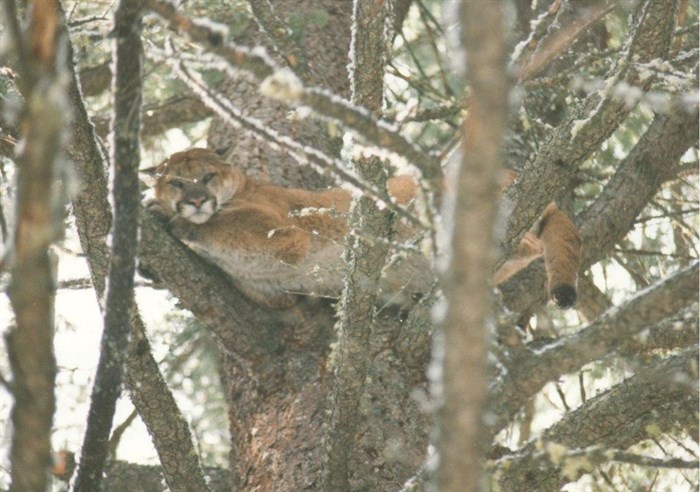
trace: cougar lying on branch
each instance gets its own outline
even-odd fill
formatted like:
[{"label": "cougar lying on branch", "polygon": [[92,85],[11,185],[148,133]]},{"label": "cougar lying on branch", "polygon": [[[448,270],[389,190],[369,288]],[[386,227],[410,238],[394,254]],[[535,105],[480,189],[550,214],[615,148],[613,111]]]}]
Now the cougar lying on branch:
[{"label": "cougar lying on branch", "polygon": [[[196,148],[174,154],[158,166],[143,171],[150,179],[156,197],[148,203],[149,208],[168,218],[171,232],[193,250],[226,272],[239,290],[251,300],[263,306],[278,309],[292,306],[299,294],[337,297],[342,289],[344,275],[342,255],[345,235],[348,229],[347,215],[352,199],[351,192],[339,188],[317,191],[285,188],[251,178],[233,169],[213,151]],[[506,262],[495,274],[495,284],[501,284],[535,259],[544,256],[548,277],[548,295],[561,307],[570,307],[575,303],[577,273],[580,261],[580,238],[571,221],[552,203],[545,209],[537,232],[527,232],[520,245],[516,257]],[[415,248],[407,248],[404,254],[386,268],[382,284],[384,299],[401,303],[408,297],[427,292],[433,279],[428,260]],[[406,205],[416,196],[417,186],[409,176],[396,176],[388,180],[388,191],[399,205]],[[399,242],[415,234],[401,223],[397,233]]]}]

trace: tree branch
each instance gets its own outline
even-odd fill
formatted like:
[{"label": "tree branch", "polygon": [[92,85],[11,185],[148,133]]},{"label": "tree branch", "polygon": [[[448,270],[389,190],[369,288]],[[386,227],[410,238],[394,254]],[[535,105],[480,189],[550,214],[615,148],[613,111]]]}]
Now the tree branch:
[{"label": "tree branch", "polygon": [[297,42],[292,38],[290,28],[276,14],[272,5],[269,0],[249,0],[248,3],[256,21],[261,30],[268,36],[277,52],[281,55],[293,71],[299,75],[302,79],[307,80],[309,74],[303,51]]},{"label": "tree branch", "polygon": [[638,293],[620,307],[613,307],[589,326],[572,335],[559,338],[554,342],[516,362],[502,382],[496,385],[493,391],[494,398],[492,407],[496,417],[492,434],[496,432],[509,422],[525,401],[540,390],[547,382],[578,369],[585,364],[603,357],[623,345],[636,334],[673,314],[697,300],[698,262]]},{"label": "tree branch", "polygon": [[678,172],[680,159],[689,147],[697,143],[698,133],[698,108],[690,111],[684,107],[676,107],[667,115],[657,115],[645,133],[618,167],[614,175],[592,205],[577,218],[576,222],[581,224],[580,229],[584,245],[582,262],[584,270],[595,263],[603,252],[609,252],[634,226],[634,221],[664,183],[676,177]]},{"label": "tree branch", "polygon": [[[696,428],[698,407],[696,383],[697,379],[697,346],[663,360],[586,402],[582,406],[568,414],[543,434],[541,441],[561,444],[567,449],[585,448],[594,445],[623,449],[643,440],[656,437],[679,423],[684,427]],[[562,483],[574,480],[583,472],[592,471],[584,468],[578,469],[568,477],[560,476],[563,462],[543,462],[535,458],[537,443],[533,442],[518,452],[517,456],[507,458],[496,463],[503,471],[500,481],[501,489],[510,492],[535,490],[542,491],[559,490]]]},{"label": "tree branch", "polygon": [[[73,138],[68,148],[68,154],[72,159],[81,182],[86,186],[72,199],[81,246],[86,255],[93,284],[99,301],[104,293],[109,260],[109,253],[106,240],[111,224],[110,208],[107,198],[107,182],[104,173],[105,161],[79,91],[73,60],[73,49],[69,41],[66,52],[66,57],[70,78],[69,95],[74,117],[73,126]],[[160,456],[169,457],[161,461],[169,481],[177,481],[185,486],[191,483],[203,483],[198,456],[192,442],[188,426],[160,374],[147,342],[144,326],[135,308],[130,322],[133,330],[127,361],[127,382],[132,399],[148,429],[156,428],[158,422],[164,420],[169,422],[169,434],[164,438],[173,437],[178,441],[173,440],[168,447],[152,433],[156,450]]]},{"label": "tree branch", "polygon": [[352,104],[321,89],[304,87],[301,82],[290,77],[267,56],[246,48],[236,46],[226,42],[222,32],[209,28],[205,23],[190,19],[180,14],[173,4],[166,0],[147,0],[146,6],[169,22],[173,30],[185,33],[193,40],[204,45],[209,51],[228,63],[223,69],[243,70],[251,74],[260,82],[269,82],[270,87],[281,83],[281,91],[263,91],[263,95],[280,99],[297,107],[307,106],[312,108],[320,115],[337,121],[356,132],[379,147],[404,157],[421,171],[422,175],[433,184],[433,190],[439,190],[441,185],[441,171],[439,161],[431,156],[425,154],[386,124],[379,121],[366,109]]},{"label": "tree branch", "polygon": [[668,53],[675,23],[675,8],[671,8],[667,0],[648,0],[640,4],[635,16],[638,21],[626,52],[626,59],[622,61],[619,71],[609,80],[604,90],[590,94],[573,113],[571,117],[554,130],[551,135],[540,148],[534,161],[529,163],[517,182],[508,190],[506,197],[508,210],[513,212],[509,216],[503,259],[512,256],[522,237],[534,223],[552,197],[556,197],[561,184],[569,182],[580,164],[599,148],[600,144],[611,135],[629,113],[631,109],[626,102],[615,97],[612,90],[616,82],[625,82],[645,90],[651,86],[652,78],[643,79],[632,63],[645,63]]},{"label": "tree branch", "polygon": [[99,65],[93,66],[80,70],[79,77],[81,92],[84,96],[96,96],[109,89],[112,78],[111,67],[111,61],[107,61]]},{"label": "tree branch", "polygon": [[109,447],[109,438],[117,400],[120,394],[126,350],[129,342],[131,312],[133,308],[135,261],[140,200],[138,171],[140,162],[139,139],[142,91],[141,85],[143,50],[141,39],[142,15],[138,0],[121,0],[114,16],[114,42],[115,64],[113,105],[114,109],[113,130],[114,138],[112,151],[114,222],[104,314],[104,326],[100,349],[100,354],[91,396],[91,404],[74,488],[76,492],[99,490]]},{"label": "tree branch", "polygon": [[[157,136],[172,128],[180,128],[185,125],[195,123],[206,119],[214,114],[200,99],[188,96],[175,96],[161,103],[144,106],[143,111],[141,134],[142,138]],[[104,138],[108,137],[109,129],[109,122],[107,117],[97,117],[93,119],[97,133]]]},{"label": "tree branch", "polygon": [[[137,490],[141,492],[163,492],[163,481],[166,476],[163,472],[163,468],[158,466],[139,465],[122,461],[114,461],[107,467],[104,482],[104,492],[122,492],[130,490]],[[230,492],[233,479],[231,472],[224,469],[208,467],[204,469],[204,474],[211,492]]]},{"label": "tree branch", "polygon": [[[346,239],[345,256],[348,260],[348,270],[338,311],[340,319],[337,324],[338,341],[332,356],[334,378],[329,397],[330,414],[326,422],[325,444],[327,451],[323,473],[323,486],[326,491],[349,491],[352,465],[355,458],[355,436],[361,416],[359,410],[360,400],[365,390],[365,381],[371,361],[370,336],[376,325],[377,312],[375,308],[379,296],[381,271],[386,264],[390,246],[388,242],[374,243],[362,238],[391,237],[392,217],[388,210],[380,210],[372,197],[364,196],[353,201],[350,222],[352,231]],[[372,0],[355,0],[353,6],[351,52],[351,90],[353,103],[365,107],[376,115],[381,113],[383,98],[383,77],[386,60],[384,32],[384,24],[387,12],[385,3]],[[387,172],[380,158],[372,157],[353,161],[358,175],[377,189],[386,190]]]},{"label": "tree branch", "polygon": [[[575,222],[579,225],[583,246],[582,273],[612,250],[613,246],[618,242],[633,228],[635,219],[665,182],[675,177],[679,168],[679,158],[697,141],[698,127],[698,114],[680,108],[668,115],[658,115],[630,152],[619,165],[616,173],[593,204],[576,218]],[[527,312],[545,301],[546,276],[543,261],[536,261],[499,287],[503,297],[503,303],[510,309],[517,312]]]},{"label": "tree branch", "polygon": [[443,286],[448,309],[441,323],[442,332],[438,333],[431,363],[444,373],[433,378],[432,384],[435,401],[439,402],[437,414],[438,435],[437,446],[439,455],[438,488],[447,492],[479,491],[482,478],[482,460],[490,440],[483,425],[487,395],[487,318],[492,315],[492,298],[488,284],[483,281],[491,275],[493,263],[493,237],[490,233],[496,217],[499,189],[497,185],[507,113],[508,85],[505,73],[505,47],[501,7],[498,1],[479,6],[476,2],[463,2],[461,9],[461,38],[466,50],[465,59],[471,96],[470,114],[463,125],[463,153],[458,176],[452,192],[454,196],[453,211],[445,214],[454,218],[449,255],[451,262],[444,276]]},{"label": "tree branch", "polygon": [[204,103],[214,111],[223,119],[233,126],[239,126],[247,130],[255,137],[270,145],[280,147],[290,152],[299,163],[303,164],[310,163],[322,174],[330,174],[366,193],[372,198],[382,202],[400,217],[405,219],[410,223],[419,227],[425,227],[416,216],[398,204],[388,193],[385,189],[378,188],[351,171],[346,170],[345,164],[340,160],[327,155],[317,149],[306,146],[265,126],[259,121],[245,115],[231,104],[225,96],[209,88],[204,81],[192,74],[185,64],[172,61],[172,65],[178,75],[195,93],[199,94]]}]

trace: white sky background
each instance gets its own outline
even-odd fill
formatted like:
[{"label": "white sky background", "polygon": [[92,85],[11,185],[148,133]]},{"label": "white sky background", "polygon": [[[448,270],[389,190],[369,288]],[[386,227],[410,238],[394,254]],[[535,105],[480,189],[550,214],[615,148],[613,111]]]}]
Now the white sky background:
[{"label": "white sky background", "polygon": [[[55,450],[66,449],[79,454],[89,409],[89,398],[99,355],[103,323],[94,288],[83,289],[58,289],[56,296],[56,332],[54,347],[58,367],[56,397],[56,409],[52,442]],[[154,331],[168,329],[164,316],[173,309],[175,303],[166,291],[143,288],[136,288],[136,299],[150,335],[156,360],[162,360],[168,348],[153,338]],[[137,418],[123,435],[116,458],[144,464],[158,464],[158,459],[144,424]],[[80,253],[81,249],[75,229],[69,228],[63,241],[53,250],[59,255],[58,281],[90,278],[86,260],[72,253]],[[11,430],[10,413],[13,400],[4,387],[0,386],[0,485],[9,482],[9,454],[11,443]],[[194,144],[179,130],[170,130],[166,140],[157,151],[144,153],[142,167],[154,166],[165,156]],[[4,337],[14,318],[8,297],[3,291],[0,295],[0,330],[3,337],[0,341],[0,371],[9,380],[11,376]],[[114,423],[118,425],[126,419],[134,408],[124,392],[118,403]],[[177,402],[185,414],[192,409],[192,403],[181,399]],[[3,202],[4,210],[11,220],[11,204]],[[0,282],[0,289],[5,290],[8,279],[6,274]],[[208,124],[204,124],[201,131],[206,131]]]}]

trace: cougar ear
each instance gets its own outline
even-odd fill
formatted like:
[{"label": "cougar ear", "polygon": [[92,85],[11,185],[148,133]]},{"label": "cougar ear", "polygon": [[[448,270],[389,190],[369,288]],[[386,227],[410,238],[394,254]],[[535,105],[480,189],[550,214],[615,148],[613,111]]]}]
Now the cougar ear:
[{"label": "cougar ear", "polygon": [[150,168],[140,169],[139,172],[139,178],[143,183],[152,188],[155,187],[159,173],[160,166],[155,166]]}]

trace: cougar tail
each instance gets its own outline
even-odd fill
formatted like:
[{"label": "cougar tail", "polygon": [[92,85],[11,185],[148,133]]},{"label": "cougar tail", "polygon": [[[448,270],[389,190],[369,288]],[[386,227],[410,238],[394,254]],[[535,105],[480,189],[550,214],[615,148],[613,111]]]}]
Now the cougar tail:
[{"label": "cougar tail", "polygon": [[559,308],[571,308],[577,301],[577,277],[581,262],[581,241],[580,236],[576,228],[569,218],[552,202],[545,210],[542,216],[538,235],[543,244],[544,250],[544,257],[548,282],[548,294]]}]

